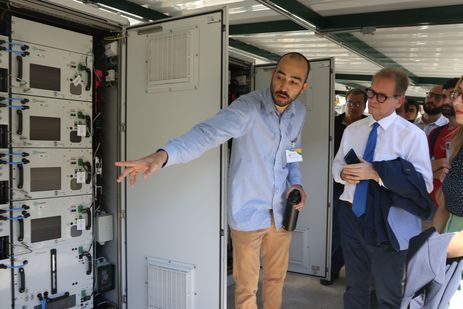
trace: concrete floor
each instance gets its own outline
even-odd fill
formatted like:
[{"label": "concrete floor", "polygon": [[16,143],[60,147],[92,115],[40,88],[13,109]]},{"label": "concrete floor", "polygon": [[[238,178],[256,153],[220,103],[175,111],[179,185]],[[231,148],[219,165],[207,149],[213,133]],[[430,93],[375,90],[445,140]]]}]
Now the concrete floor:
[{"label": "concrete floor", "polygon": [[[319,284],[319,279],[303,275],[292,273],[288,273],[285,284],[282,309],[338,309],[343,308],[342,301],[342,297],[345,287],[345,277],[344,272],[341,272],[341,277],[332,286],[324,286]],[[234,285],[228,286],[227,297],[227,309],[234,309]],[[258,300],[259,308],[263,308],[260,301],[261,295],[258,291]],[[261,287],[259,284],[259,291]]]}]

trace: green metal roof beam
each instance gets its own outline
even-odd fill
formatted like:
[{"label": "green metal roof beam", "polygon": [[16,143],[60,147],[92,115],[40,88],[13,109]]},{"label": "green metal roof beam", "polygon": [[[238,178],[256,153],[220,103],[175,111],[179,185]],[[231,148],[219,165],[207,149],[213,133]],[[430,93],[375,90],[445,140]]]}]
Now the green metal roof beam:
[{"label": "green metal roof beam", "polygon": [[[326,34],[325,37],[341,46],[342,46],[375,63],[383,67],[390,66],[402,68],[409,76],[413,83],[417,83],[417,78],[414,74],[403,67],[398,63],[349,33],[340,33],[338,34]],[[296,23],[300,18],[317,27],[316,32],[323,26],[323,18],[318,14],[296,0],[263,0],[261,3],[268,6],[273,9],[276,6],[284,9],[289,17],[295,17],[291,20]]]},{"label": "green metal roof beam", "polygon": [[329,37],[361,55],[366,58],[384,67],[397,67],[403,69],[414,83],[418,82],[417,76],[393,60],[377,50],[367,44],[353,35],[349,33],[340,33],[338,34],[334,34],[326,35]]},{"label": "green metal roof beam", "polygon": [[[447,6],[382,12],[372,12],[359,14],[341,15],[323,17],[313,22],[313,19],[308,20],[318,26],[319,31],[340,30],[338,31],[357,29],[364,27],[392,27],[445,24],[452,24],[463,23],[463,5],[454,5],[452,6]],[[290,20],[284,21],[265,22],[230,25],[230,35],[236,35],[280,32],[287,31],[293,31],[306,30],[301,26]],[[286,9],[291,9],[291,3],[287,3]],[[272,1],[277,4],[280,1]],[[295,14],[301,17],[301,15]]]},{"label": "green metal roof beam", "polygon": [[136,15],[137,15],[146,19],[152,20],[156,20],[171,17],[159,12],[152,9],[146,8],[142,6],[132,2],[125,0],[98,0],[93,2],[102,4]]},{"label": "green metal roof beam", "polygon": [[229,41],[229,46],[248,52],[261,57],[266,58],[275,62],[279,60],[280,56],[280,55],[276,54],[260,48],[254,46],[235,39],[230,38]]},{"label": "green metal roof beam", "polygon": [[253,34],[273,32],[278,32],[295,31],[306,30],[305,28],[289,20],[280,20],[282,21],[265,22],[242,24],[229,25],[229,35],[240,35]]},{"label": "green metal roof beam", "polygon": [[335,79],[338,80],[349,80],[364,81],[371,82],[372,78],[372,75],[354,74],[348,74],[336,73],[335,75]]},{"label": "green metal roof beam", "polygon": [[463,23],[463,5],[454,5],[452,6],[447,6],[424,8],[400,10],[380,12],[372,12],[366,13],[345,15],[329,16],[323,18],[323,24],[320,30],[337,29],[348,29],[366,27],[394,27],[409,26],[428,25],[451,24]]},{"label": "green metal roof beam", "polygon": [[[436,85],[444,85],[450,78],[429,77],[419,77],[418,82],[420,83],[418,84]],[[454,76],[457,77],[459,76]]]},{"label": "green metal roof beam", "polygon": [[267,3],[270,5],[274,4],[275,6],[279,7],[288,12],[299,17],[300,18],[318,27],[322,26],[323,16],[312,10],[303,4],[296,0],[264,0],[262,1],[257,1],[263,4]]}]

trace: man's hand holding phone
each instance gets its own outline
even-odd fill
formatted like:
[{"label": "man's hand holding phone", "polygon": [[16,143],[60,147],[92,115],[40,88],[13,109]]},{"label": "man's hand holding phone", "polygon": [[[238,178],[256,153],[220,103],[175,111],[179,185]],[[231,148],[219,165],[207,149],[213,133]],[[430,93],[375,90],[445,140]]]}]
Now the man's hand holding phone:
[{"label": "man's hand holding phone", "polygon": [[341,173],[341,178],[345,181],[350,184],[356,184],[363,180],[367,180],[372,179],[379,182],[379,176],[370,163],[366,161],[359,159],[354,150],[351,148],[344,158],[345,162],[348,163],[344,167]]},{"label": "man's hand holding phone", "polygon": [[356,164],[361,163],[360,159],[359,159],[354,150],[354,149],[351,148],[345,156],[344,159],[347,164]]}]

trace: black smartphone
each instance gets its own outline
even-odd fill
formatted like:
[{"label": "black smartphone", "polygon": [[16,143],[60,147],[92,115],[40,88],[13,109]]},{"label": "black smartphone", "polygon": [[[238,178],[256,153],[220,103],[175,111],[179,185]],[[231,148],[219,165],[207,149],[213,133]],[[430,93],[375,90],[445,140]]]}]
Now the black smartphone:
[{"label": "black smartphone", "polygon": [[361,163],[361,162],[357,156],[354,150],[351,148],[345,156],[344,159],[347,164],[354,164]]}]

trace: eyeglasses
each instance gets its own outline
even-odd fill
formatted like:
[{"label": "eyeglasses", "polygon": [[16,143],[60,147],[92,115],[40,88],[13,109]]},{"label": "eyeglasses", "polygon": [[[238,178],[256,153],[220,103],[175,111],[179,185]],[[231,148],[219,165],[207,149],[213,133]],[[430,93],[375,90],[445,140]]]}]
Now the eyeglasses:
[{"label": "eyeglasses", "polygon": [[454,91],[451,91],[449,94],[450,99],[452,102],[456,100],[457,98],[463,94],[463,92],[460,88],[460,84],[461,85],[463,80],[463,76],[461,76],[456,85]]},{"label": "eyeglasses", "polygon": [[376,100],[380,103],[384,103],[387,99],[392,98],[396,98],[400,97],[400,95],[396,95],[388,96],[382,93],[378,93],[372,89],[370,88],[366,88],[365,91],[368,98],[370,99],[374,97],[376,97]]},{"label": "eyeglasses", "polygon": [[350,100],[345,103],[348,105],[354,107],[362,107],[364,103],[363,102],[355,101],[350,101]]},{"label": "eyeglasses", "polygon": [[426,96],[430,98],[435,98],[437,100],[442,100],[446,98],[446,95],[442,94],[438,94],[433,92],[428,92],[427,91]]}]

